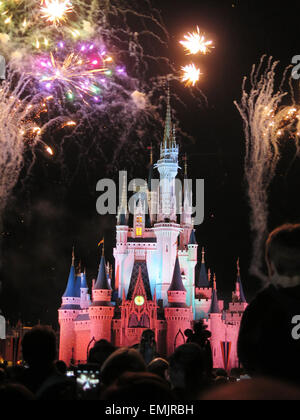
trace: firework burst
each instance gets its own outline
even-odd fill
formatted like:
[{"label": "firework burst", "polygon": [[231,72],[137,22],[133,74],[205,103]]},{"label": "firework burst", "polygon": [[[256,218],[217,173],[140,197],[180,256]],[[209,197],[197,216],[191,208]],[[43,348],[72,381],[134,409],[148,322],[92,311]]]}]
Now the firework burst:
[{"label": "firework burst", "polygon": [[195,66],[196,65],[192,63],[192,64],[182,67],[182,78],[181,76],[182,82],[183,82],[187,85],[185,86],[195,86],[196,84],[200,79],[201,73],[200,69]]},{"label": "firework burst", "polygon": [[186,34],[184,37],[185,40],[180,41],[180,44],[184,46],[186,51],[187,55],[196,55],[199,53],[204,54],[204,55],[210,52],[213,47],[214,49],[213,42],[214,41],[208,40],[207,41],[204,35],[200,33],[200,30],[198,26],[196,32]]},{"label": "firework burst", "polygon": [[38,70],[36,74],[43,89],[50,91],[58,86],[62,86],[66,96],[70,100],[74,99],[76,95],[80,100],[80,98],[84,99],[84,96],[93,97],[95,101],[99,100],[100,89],[98,81],[100,74],[106,76],[109,70],[104,67],[104,61],[102,56],[94,54],[87,57],[80,53],[76,53],[72,52],[67,54],[64,58],[56,57],[51,52],[49,57],[39,58],[38,61]]},{"label": "firework burst", "polygon": [[55,25],[61,24],[67,20],[67,15],[73,11],[73,7],[72,3],[68,0],[42,0],[42,4],[41,9],[42,16],[46,21],[51,23]]}]

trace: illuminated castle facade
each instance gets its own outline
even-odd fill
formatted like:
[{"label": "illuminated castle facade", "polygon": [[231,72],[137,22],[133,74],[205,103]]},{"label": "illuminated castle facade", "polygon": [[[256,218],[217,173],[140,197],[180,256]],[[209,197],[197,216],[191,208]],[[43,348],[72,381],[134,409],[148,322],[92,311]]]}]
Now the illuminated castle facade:
[{"label": "illuminated castle facade", "polygon": [[196,241],[192,216],[192,193],[185,183],[181,213],[178,217],[175,182],[179,169],[179,151],[171,118],[170,99],[168,105],[164,136],[161,146],[159,161],[150,167],[149,184],[153,178],[153,171],[157,168],[160,178],[160,187],[153,191],[141,188],[136,194],[134,215],[129,217],[127,205],[127,189],[123,187],[123,195],[118,211],[116,233],[116,246],[114,250],[115,266],[115,283],[112,291],[109,273],[103,255],[101,259],[97,280],[93,281],[92,293],[90,297],[85,273],[77,273],[75,269],[74,254],[66,291],[62,298],[62,304],[59,310],[60,336],[60,358],[66,362],[85,363],[91,342],[103,339],[113,342],[118,347],[136,345],[140,340],[143,331],[148,328],[155,332],[158,353],[164,356],[172,354],[176,347],[185,343],[185,329],[192,329],[194,322],[203,319],[212,333],[211,343],[214,361],[214,367],[230,369],[238,366],[237,349],[237,339],[242,315],[247,306],[239,273],[237,279],[232,301],[228,310],[224,310],[224,302],[219,300],[217,294],[216,277],[211,279],[205,265],[205,255],[203,249],[200,270],[195,269],[198,264],[198,245]]}]

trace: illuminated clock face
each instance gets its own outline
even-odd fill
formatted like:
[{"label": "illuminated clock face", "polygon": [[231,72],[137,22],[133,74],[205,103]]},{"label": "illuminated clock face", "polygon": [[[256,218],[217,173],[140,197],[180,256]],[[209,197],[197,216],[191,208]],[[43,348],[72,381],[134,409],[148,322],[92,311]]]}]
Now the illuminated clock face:
[{"label": "illuminated clock face", "polygon": [[136,296],[134,301],[137,306],[143,306],[145,302],[145,300],[143,296]]}]

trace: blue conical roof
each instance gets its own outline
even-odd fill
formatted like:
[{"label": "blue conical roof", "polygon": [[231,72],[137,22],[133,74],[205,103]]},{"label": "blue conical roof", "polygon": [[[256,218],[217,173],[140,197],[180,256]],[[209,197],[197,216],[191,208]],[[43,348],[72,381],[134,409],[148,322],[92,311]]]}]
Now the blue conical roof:
[{"label": "blue conical roof", "polygon": [[125,213],[125,211],[121,213],[119,219],[119,226],[127,226],[127,217]]},{"label": "blue conical roof", "polygon": [[78,275],[77,274],[75,282],[74,297],[79,298],[80,298],[81,294],[81,277],[82,276]]},{"label": "blue conical roof", "polygon": [[220,312],[219,304],[218,301],[217,290],[215,289],[213,289],[212,299],[211,306],[209,313],[212,314],[219,314]]},{"label": "blue conical roof", "polygon": [[209,281],[207,272],[205,263],[202,263],[201,265],[198,282],[197,285],[198,288],[209,288],[211,287]]},{"label": "blue conical roof", "polygon": [[197,242],[194,229],[193,229],[191,233],[190,238],[189,245],[197,245]]},{"label": "blue conical roof", "polygon": [[84,289],[88,289],[87,281],[86,277],[86,273],[85,272],[81,274],[81,288]]},{"label": "blue conical roof", "polygon": [[99,269],[98,275],[96,283],[94,287],[94,290],[111,290],[110,286],[109,285],[107,276],[106,267],[105,257],[103,256],[102,256]]},{"label": "blue conical roof", "polygon": [[186,290],[183,284],[182,279],[179,261],[178,257],[177,257],[175,265],[173,277],[172,282],[170,286],[169,291],[185,291],[186,293]]},{"label": "blue conical roof", "polygon": [[72,264],[69,275],[67,286],[64,294],[63,297],[72,297],[70,298],[76,297],[76,280],[75,269],[74,264]]},{"label": "blue conical roof", "polygon": [[202,249],[202,261],[199,275],[198,280],[196,283],[196,287],[201,288],[209,288],[211,287],[210,284],[206,268],[205,259],[205,251],[203,247]]}]

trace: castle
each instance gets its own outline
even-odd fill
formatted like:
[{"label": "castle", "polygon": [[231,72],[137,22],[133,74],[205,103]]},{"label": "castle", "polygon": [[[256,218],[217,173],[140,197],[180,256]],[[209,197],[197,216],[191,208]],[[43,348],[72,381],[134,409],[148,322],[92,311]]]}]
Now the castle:
[{"label": "castle", "polygon": [[[177,347],[185,343],[185,330],[192,328],[195,321],[203,320],[212,334],[211,343],[215,368],[224,368],[228,370],[238,366],[237,341],[241,319],[247,305],[242,286],[239,269],[235,288],[229,308],[225,310],[223,301],[218,299],[216,276],[212,279],[205,266],[205,254],[203,249],[199,276],[195,276],[198,262],[198,247],[194,231],[192,200],[192,192],[185,184],[183,194],[183,204],[179,217],[177,213],[176,190],[176,179],[179,169],[179,148],[177,144],[171,116],[170,96],[169,94],[164,134],[160,150],[160,159],[154,166],[151,158],[149,187],[154,176],[154,169],[158,170],[160,177],[159,189],[154,190],[141,188],[136,194],[133,216],[129,216],[125,185],[117,217],[115,257],[115,283],[113,291],[103,252],[97,279],[93,281],[92,293],[90,297],[85,273],[75,271],[74,254],[66,290],[62,298],[62,304],[59,310],[60,338],[60,359],[68,363],[84,363],[87,359],[88,350],[95,340],[105,339],[112,342],[117,346],[132,346],[138,344],[144,329],[152,329],[155,333],[158,353],[164,356],[172,354]],[[188,171],[185,167],[185,179]]]}]

